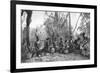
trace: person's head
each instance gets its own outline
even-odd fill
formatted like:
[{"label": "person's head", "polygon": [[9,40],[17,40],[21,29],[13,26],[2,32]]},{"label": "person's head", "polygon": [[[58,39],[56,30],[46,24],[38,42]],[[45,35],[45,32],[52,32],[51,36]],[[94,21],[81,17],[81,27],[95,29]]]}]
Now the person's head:
[{"label": "person's head", "polygon": [[85,36],[85,32],[84,32],[79,35],[83,37]]},{"label": "person's head", "polygon": [[48,40],[49,40],[49,38],[45,39]]},{"label": "person's head", "polygon": [[85,32],[83,32],[83,36],[85,36]]},{"label": "person's head", "polygon": [[71,43],[73,42],[72,38],[71,41],[70,39]]},{"label": "person's head", "polygon": [[61,36],[60,39],[61,40],[62,40]]}]

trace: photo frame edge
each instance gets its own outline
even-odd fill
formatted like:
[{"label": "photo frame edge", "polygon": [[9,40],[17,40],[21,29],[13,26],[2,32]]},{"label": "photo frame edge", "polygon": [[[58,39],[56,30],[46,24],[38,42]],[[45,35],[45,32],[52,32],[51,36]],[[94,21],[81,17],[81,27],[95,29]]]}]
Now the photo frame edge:
[{"label": "photo frame edge", "polygon": [[[11,15],[10,18],[10,25],[11,23],[10,28],[10,45],[11,49],[10,53],[11,51],[10,58],[11,56],[10,61],[11,59],[10,64],[10,71],[13,72],[20,72],[35,71],[43,71],[47,70],[45,71],[50,70],[55,70],[70,69],[75,69],[86,68],[97,67],[97,6],[89,5],[81,5],[83,6],[76,4],[69,4],[69,6],[72,5],[71,7],[75,6],[76,9],[78,5],[79,6],[81,7],[79,8],[85,8],[83,7],[87,8],[91,8],[94,9],[94,32],[95,30],[94,35],[95,33],[94,38],[94,49],[95,47],[94,51],[95,55],[94,56],[94,64],[86,65],[81,65],[69,66],[65,66],[51,67],[37,68],[22,69],[16,69],[16,5],[19,4],[24,4],[24,3],[25,2],[25,4],[27,4],[28,5],[35,3],[38,5],[48,6],[46,5],[42,5],[44,4],[48,4],[48,3],[45,2],[33,2],[33,0],[31,4],[31,2],[32,1],[28,2],[28,1],[11,1],[11,7],[10,12],[11,10],[10,15]],[[55,4],[60,5],[60,3],[49,3],[49,4],[50,5],[54,6],[53,5]],[[60,7],[64,6],[63,5],[62,3]],[[66,4],[64,7],[65,7],[68,5]]]}]

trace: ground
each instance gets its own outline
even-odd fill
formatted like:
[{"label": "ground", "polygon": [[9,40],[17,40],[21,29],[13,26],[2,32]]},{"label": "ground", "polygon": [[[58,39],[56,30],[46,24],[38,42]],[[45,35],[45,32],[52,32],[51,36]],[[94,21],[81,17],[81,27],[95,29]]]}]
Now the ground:
[{"label": "ground", "polygon": [[60,53],[49,54],[49,53],[45,56],[35,57],[25,60],[24,62],[28,63],[29,61],[29,63],[32,62],[47,62],[58,61],[62,61],[75,60],[88,60],[88,58],[83,56],[79,54],[72,53],[66,54],[58,54]]}]

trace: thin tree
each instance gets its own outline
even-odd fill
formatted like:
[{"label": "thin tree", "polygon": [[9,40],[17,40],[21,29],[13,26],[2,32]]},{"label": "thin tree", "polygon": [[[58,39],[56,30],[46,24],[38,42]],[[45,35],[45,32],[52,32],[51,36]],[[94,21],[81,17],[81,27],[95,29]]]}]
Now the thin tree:
[{"label": "thin tree", "polygon": [[81,12],[80,14],[75,25],[75,27],[72,33],[74,33],[77,27],[77,25],[82,14]]},{"label": "thin tree", "polygon": [[30,45],[29,40],[29,27],[31,20],[32,11],[30,10],[25,10],[27,13],[26,26],[26,39],[28,51],[30,52],[29,45]]}]

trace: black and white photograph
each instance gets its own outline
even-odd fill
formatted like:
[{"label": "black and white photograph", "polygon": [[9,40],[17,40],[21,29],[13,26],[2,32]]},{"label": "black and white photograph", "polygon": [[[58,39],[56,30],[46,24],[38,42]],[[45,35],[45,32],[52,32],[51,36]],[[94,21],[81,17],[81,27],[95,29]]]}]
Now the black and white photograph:
[{"label": "black and white photograph", "polygon": [[44,70],[49,70],[64,69],[78,68],[95,67],[96,65],[96,30],[95,32],[96,26],[96,8],[95,6],[77,5],[64,4],[53,3],[29,2],[25,2],[25,4],[24,6],[24,2],[20,2],[20,1],[16,3],[13,2],[12,7],[12,38],[12,45],[14,45],[12,50],[12,62],[16,64],[15,65],[14,68],[19,71],[24,70],[35,71],[42,70],[41,67]]},{"label": "black and white photograph", "polygon": [[21,10],[21,61],[22,63],[35,62],[50,62],[63,61],[80,60],[89,60],[90,58],[90,13],[81,12],[77,12],[57,11],[45,11],[27,10]]}]

